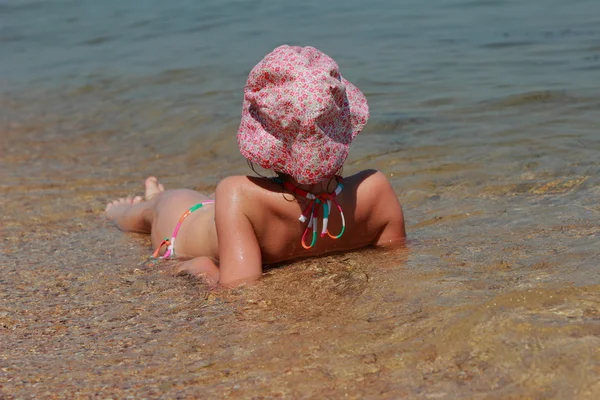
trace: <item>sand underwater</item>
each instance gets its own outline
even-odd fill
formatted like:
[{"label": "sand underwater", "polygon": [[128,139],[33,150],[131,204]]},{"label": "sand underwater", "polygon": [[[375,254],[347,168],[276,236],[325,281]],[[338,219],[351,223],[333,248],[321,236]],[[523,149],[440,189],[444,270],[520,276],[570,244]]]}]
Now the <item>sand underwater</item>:
[{"label": "sand underwater", "polygon": [[[600,399],[600,156],[599,25],[584,1],[563,4],[551,18],[526,18],[533,4],[546,11],[546,2],[513,3],[447,1],[449,7],[432,13],[418,2],[384,13],[377,1],[367,12],[353,0],[338,9],[354,22],[356,37],[345,38],[343,25],[328,26],[326,32],[309,29],[320,2],[308,2],[293,15],[300,22],[288,31],[275,29],[266,18],[260,31],[238,14],[207,15],[204,28],[184,30],[188,13],[156,1],[163,20],[132,12],[115,13],[113,37],[82,15],[72,16],[62,9],[54,21],[66,30],[43,29],[43,18],[62,2],[23,6],[7,2],[0,4],[1,15],[40,16],[40,23],[0,25],[0,75],[0,206],[2,211],[0,269],[0,398],[113,398],[588,399]],[[210,290],[200,281],[168,274],[172,262],[152,263],[149,239],[143,235],[121,233],[102,216],[107,200],[141,192],[145,177],[156,174],[167,187],[187,187],[210,192],[225,175],[250,173],[235,144],[244,78],[263,53],[276,45],[270,29],[333,52],[351,80],[364,91],[371,105],[372,119],[353,145],[344,174],[372,167],[387,173],[404,207],[410,241],[406,249],[387,251],[368,250],[296,262],[268,270],[258,284],[229,291]],[[207,55],[224,53],[223,47],[201,50],[204,35],[227,35],[233,22],[242,29],[230,47],[241,56],[238,64],[213,62]],[[513,29],[485,29],[515,16],[527,21]],[[163,45],[162,51],[141,51],[151,42]],[[209,2],[216,11],[223,4],[238,8],[238,2]],[[371,56],[355,58],[351,44]],[[468,23],[443,24],[465,15]],[[197,52],[186,50],[189,43],[199,44]],[[272,5],[269,16],[285,12]],[[496,17],[506,7],[517,7],[506,11],[506,19]],[[115,9],[131,3],[109,2]],[[406,30],[392,36],[396,25]]]},{"label": "sand underwater", "polygon": [[[209,291],[202,282],[167,274],[169,264],[149,263],[150,244],[146,236],[120,233],[101,215],[107,199],[140,192],[146,171],[155,171],[169,187],[186,186],[209,191],[220,177],[247,170],[230,137],[206,146],[163,152],[152,138],[136,130],[124,136],[117,120],[115,130],[96,130],[104,117],[126,108],[132,113],[153,113],[150,105],[107,104],[84,91],[63,93],[59,108],[69,107],[68,116],[57,114],[47,97],[1,99],[7,117],[2,134],[2,305],[0,311],[0,388],[3,398],[46,397],[214,397],[273,398],[595,398],[600,391],[599,229],[598,142],[568,134],[545,135],[543,139],[525,138],[504,130],[497,145],[472,144],[466,156],[463,147],[448,145],[418,145],[390,152],[361,154],[378,129],[396,130],[436,123],[409,119],[377,124],[365,132],[346,168],[347,174],[368,165],[386,171],[404,204],[411,241],[407,249],[385,252],[371,250],[298,262],[268,271],[257,285],[230,291]],[[586,113],[594,119],[600,99],[580,101],[550,92],[511,98],[444,118],[475,123],[484,113],[509,115],[512,109],[578,109],[580,125]],[[172,116],[155,112],[163,130],[172,125]],[[531,155],[513,160],[515,145]]]}]

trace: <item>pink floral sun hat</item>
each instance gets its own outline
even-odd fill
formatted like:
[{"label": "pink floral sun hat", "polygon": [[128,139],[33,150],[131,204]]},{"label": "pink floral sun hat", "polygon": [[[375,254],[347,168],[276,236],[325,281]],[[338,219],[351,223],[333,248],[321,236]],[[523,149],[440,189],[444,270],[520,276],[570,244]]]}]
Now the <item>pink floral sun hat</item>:
[{"label": "pink floral sun hat", "polygon": [[349,146],[354,137],[363,129],[369,117],[367,100],[360,90],[342,77],[337,64],[333,59],[315,48],[283,45],[275,49],[254,67],[250,73],[245,87],[241,123],[237,135],[238,145],[243,156],[264,168],[288,174],[301,184],[312,184],[333,176],[340,170],[348,155]]}]

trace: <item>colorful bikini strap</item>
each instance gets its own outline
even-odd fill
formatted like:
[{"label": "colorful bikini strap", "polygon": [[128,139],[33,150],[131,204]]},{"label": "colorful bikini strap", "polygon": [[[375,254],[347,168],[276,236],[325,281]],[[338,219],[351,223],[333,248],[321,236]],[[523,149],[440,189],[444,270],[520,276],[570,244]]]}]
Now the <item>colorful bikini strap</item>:
[{"label": "colorful bikini strap", "polygon": [[[171,239],[165,238],[154,252],[152,257],[157,258],[167,259],[171,257],[175,257],[175,241],[179,230],[185,218],[195,211],[201,208],[206,204],[212,204],[216,201],[212,200],[207,200],[193,206],[186,211],[179,220],[175,228]],[[162,257],[159,257],[160,250],[163,246],[167,246],[167,249],[165,253]]]},{"label": "colorful bikini strap", "polygon": [[[341,192],[343,188],[342,178],[337,176],[338,184],[334,192],[316,195],[299,188],[288,182],[283,182],[284,188],[290,192],[297,195],[302,196],[310,200],[309,203],[299,218],[300,222],[305,223],[308,219],[308,224],[301,238],[301,245],[306,249],[310,249],[315,245],[317,238],[318,224],[317,217],[320,206],[323,205],[323,222],[320,236],[323,237],[326,235],[333,239],[339,239],[344,233],[346,224],[344,214],[341,206],[337,203],[336,198]],[[332,207],[332,204],[336,206],[340,213],[342,224],[341,231],[336,235],[332,235],[328,229],[328,222]],[[312,239],[310,245],[306,245],[306,237],[311,229],[312,231]]]}]

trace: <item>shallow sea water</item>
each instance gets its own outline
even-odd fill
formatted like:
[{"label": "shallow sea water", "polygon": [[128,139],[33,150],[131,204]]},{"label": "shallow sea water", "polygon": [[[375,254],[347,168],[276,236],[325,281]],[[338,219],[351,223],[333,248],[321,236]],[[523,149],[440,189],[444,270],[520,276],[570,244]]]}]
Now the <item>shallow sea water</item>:
[{"label": "shallow sea water", "polygon": [[[600,177],[600,6],[596,1],[411,1],[331,2],[203,1],[63,1],[1,0],[0,5],[0,205],[2,209],[2,251],[0,255],[0,398],[146,397],[151,398],[485,398],[594,399],[600,397]],[[314,45],[336,58],[345,76],[368,96],[372,120],[355,142],[344,173],[375,167],[387,173],[404,205],[410,242],[406,249],[391,251],[369,250],[302,261],[270,269],[257,285],[229,291],[209,291],[201,282],[168,274],[171,263],[152,264],[148,237],[121,233],[102,217],[108,199],[141,192],[144,177],[156,174],[168,188],[182,186],[210,192],[222,177],[249,172],[234,143],[246,74],[263,55],[280,43]]]}]

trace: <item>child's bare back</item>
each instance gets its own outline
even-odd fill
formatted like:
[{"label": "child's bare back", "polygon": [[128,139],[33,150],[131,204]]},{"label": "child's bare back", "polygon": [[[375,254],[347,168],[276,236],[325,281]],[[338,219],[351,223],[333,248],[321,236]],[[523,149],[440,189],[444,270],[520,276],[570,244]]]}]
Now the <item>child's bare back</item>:
[{"label": "child's bare back", "polygon": [[[321,238],[320,227],[313,247],[306,249],[301,244],[306,225],[298,220],[302,212],[309,204],[309,200],[305,198],[297,198],[282,188],[280,184],[269,179],[240,176],[228,178],[221,182],[217,188],[216,220],[220,243],[225,248],[233,248],[242,243],[235,243],[236,232],[240,237],[248,223],[247,236],[256,240],[261,254],[261,260],[251,260],[258,270],[261,263],[270,264],[300,258],[321,255],[326,253],[352,250],[371,245],[389,245],[405,237],[404,220],[397,198],[386,178],[380,171],[368,170],[343,179],[343,188],[336,199],[345,216],[345,232],[340,238],[334,239],[326,235]],[[334,236],[342,231],[341,214],[336,210],[332,210],[329,217],[328,229]],[[324,182],[323,187],[329,186],[329,190],[322,192],[332,192],[336,186],[336,180]],[[304,241],[307,246],[311,242],[309,230],[308,238]],[[321,224],[321,213],[316,220]]]},{"label": "child's bare back", "polygon": [[[402,210],[395,194],[382,172],[367,170],[343,179],[343,189],[335,199],[345,213],[345,233],[338,239],[318,235],[314,245],[307,250],[300,242],[307,226],[298,220],[310,200],[297,198],[283,189],[281,184],[271,179],[235,176],[224,179],[217,187],[215,196],[216,202],[190,214],[179,229],[176,252],[178,257],[191,258],[178,266],[178,272],[186,271],[194,275],[203,276],[210,282],[230,286],[259,279],[263,264],[272,264],[299,258],[317,256],[327,253],[354,250],[370,245],[383,246],[394,245],[406,237]],[[108,204],[106,214],[123,230],[151,233],[153,246],[157,248],[165,238],[170,238],[181,216],[191,207],[210,198],[192,190],[180,189],[165,191],[152,189],[159,186],[155,178],[151,177],[146,182],[147,193],[151,193],[148,200],[132,202],[122,199]],[[333,211],[329,218],[329,231],[338,234],[342,229],[341,214]],[[325,189],[335,188],[336,180],[322,183]]]},{"label": "child's bare back", "polygon": [[352,250],[371,245],[384,246],[400,242],[406,237],[403,213],[397,197],[384,174],[373,170],[367,170],[342,179],[338,174],[346,157],[351,140],[362,129],[368,118],[368,108],[364,94],[340,76],[335,62],[316,49],[280,46],[253,69],[248,79],[238,139],[240,150],[247,159],[277,173],[278,178],[229,177],[219,182],[213,199],[197,192],[185,189],[165,190],[153,176],[146,180],[145,201],[140,197],[120,199],[109,203],[105,214],[124,230],[150,233],[156,256],[189,258],[178,265],[177,270],[204,277],[209,283],[233,286],[260,279],[263,265],[333,252]]}]

